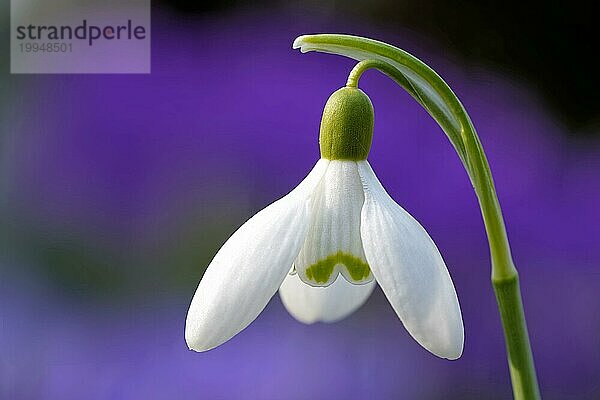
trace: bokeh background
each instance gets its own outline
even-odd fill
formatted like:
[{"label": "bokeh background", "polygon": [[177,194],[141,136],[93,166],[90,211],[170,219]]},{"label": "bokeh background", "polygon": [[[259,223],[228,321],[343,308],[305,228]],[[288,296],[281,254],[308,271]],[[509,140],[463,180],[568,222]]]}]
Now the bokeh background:
[{"label": "bokeh background", "polygon": [[360,85],[372,98],[376,113],[371,163],[392,196],[424,224],[444,254],[461,301],[466,332],[464,356],[454,363],[435,358],[411,340],[379,289],[356,314],[336,324],[301,325],[286,313],[277,295],[253,325],[224,345],[203,355],[188,351],[183,336],[186,311],[200,277],[217,249],[242,222],[296,185],[318,158],[317,137],[321,110],[328,96],[343,84],[354,62],[327,54],[302,54],[291,49],[293,39],[303,33],[336,32],[370,36],[409,50],[437,70],[461,98],[476,125],[492,166],[522,284],[526,312],[542,391],[545,399],[600,399],[600,101],[592,7],[580,2],[548,2],[542,7],[510,2],[435,2],[377,0],[372,2],[220,2],[152,1],[152,73],[148,75],[9,75],[9,2],[4,0],[0,14],[0,309],[0,399],[508,399],[511,395],[500,323],[489,279],[489,254],[478,206],[466,175],[443,133],[421,108],[387,78],[373,71],[365,74]]}]

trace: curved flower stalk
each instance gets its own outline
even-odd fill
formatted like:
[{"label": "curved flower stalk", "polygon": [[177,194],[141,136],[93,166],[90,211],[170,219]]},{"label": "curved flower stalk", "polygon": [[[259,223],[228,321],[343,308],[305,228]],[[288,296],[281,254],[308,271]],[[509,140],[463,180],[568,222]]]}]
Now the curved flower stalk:
[{"label": "curved flower stalk", "polygon": [[385,73],[400,85],[417,100],[438,123],[452,143],[468,174],[478,198],[488,238],[492,262],[492,282],[497,300],[504,331],[514,397],[518,399],[539,399],[540,395],[522,304],[517,271],[513,263],[503,219],[489,166],[481,144],[468,114],[456,96],[444,81],[428,66],[407,52],[385,43],[365,38],[347,35],[324,34],[301,36],[294,41],[293,47],[298,48],[303,52],[316,51],[346,56],[360,61],[349,75],[347,86],[356,87],[361,74],[369,68],[375,68]]},{"label": "curved flower stalk", "polygon": [[345,87],[332,94],[324,109],[320,132],[321,157],[307,177],[289,194],[258,213],[239,228],[218,252],[208,267],[192,300],[186,322],[186,340],[190,348],[197,351],[209,350],[225,342],[249,325],[258,315],[278,290],[285,306],[296,319],[304,323],[333,322],[348,316],[367,300],[377,282],[406,328],[415,340],[432,353],[442,358],[458,359],[463,351],[464,333],[461,313],[455,289],[440,252],[423,227],[388,195],[366,159],[370,150],[373,127],[373,109],[369,98],[357,87]]}]

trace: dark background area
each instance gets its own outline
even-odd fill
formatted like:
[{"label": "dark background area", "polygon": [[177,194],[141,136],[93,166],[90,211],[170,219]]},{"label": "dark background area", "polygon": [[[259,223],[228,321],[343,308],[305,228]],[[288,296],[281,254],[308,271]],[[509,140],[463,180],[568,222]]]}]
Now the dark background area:
[{"label": "dark background area", "polygon": [[412,30],[457,57],[465,64],[476,64],[494,68],[528,84],[544,98],[550,108],[571,128],[570,133],[578,135],[598,135],[600,120],[600,73],[598,30],[598,10],[595,2],[575,1],[450,1],[389,0],[329,2],[311,1],[255,1],[250,3],[241,1],[193,2],[182,0],[163,0],[155,3],[158,7],[169,7],[189,17],[253,8],[292,10],[305,12],[335,20],[360,19],[388,31]]}]

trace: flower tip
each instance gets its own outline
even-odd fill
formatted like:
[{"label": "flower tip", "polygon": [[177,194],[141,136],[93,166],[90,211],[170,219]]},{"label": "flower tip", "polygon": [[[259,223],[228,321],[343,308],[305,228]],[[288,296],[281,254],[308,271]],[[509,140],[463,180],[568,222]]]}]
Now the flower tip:
[{"label": "flower tip", "polygon": [[186,333],[186,337],[185,339],[189,350],[196,352],[205,352],[210,350],[218,346],[219,345],[208,345],[205,343],[203,343],[199,340],[194,340],[196,339],[189,337]]},{"label": "flower tip", "polygon": [[448,360],[453,361],[458,360],[462,355],[463,351],[463,347],[461,344],[460,348],[451,353],[447,354],[444,358]]},{"label": "flower tip", "polygon": [[297,49],[302,47],[302,43],[306,35],[300,35],[302,36],[298,36],[294,41],[292,45],[292,49]]},{"label": "flower tip", "polygon": [[188,343],[187,344],[188,350],[195,352],[203,352],[200,350],[198,350],[193,347],[193,346]]},{"label": "flower tip", "polygon": [[199,346],[190,333],[186,330],[185,335],[185,339],[188,349],[195,352],[202,352],[204,351],[201,346]]},{"label": "flower tip", "polygon": [[464,347],[464,332],[463,335],[460,335],[460,339],[453,343],[449,343],[441,348],[436,348],[436,349],[425,347],[432,353],[437,356],[451,361],[458,360],[462,355]]},{"label": "flower tip", "polygon": [[202,335],[197,328],[195,329],[191,327],[194,325],[187,323],[185,331],[185,339],[188,349],[195,352],[205,352],[210,350],[222,344],[222,342],[211,340],[206,340],[207,338]]},{"label": "flower tip", "polygon": [[313,35],[301,35],[295,39],[292,45],[293,50],[294,49],[300,49],[301,53],[306,53],[315,49],[309,45],[309,41],[308,39]]}]

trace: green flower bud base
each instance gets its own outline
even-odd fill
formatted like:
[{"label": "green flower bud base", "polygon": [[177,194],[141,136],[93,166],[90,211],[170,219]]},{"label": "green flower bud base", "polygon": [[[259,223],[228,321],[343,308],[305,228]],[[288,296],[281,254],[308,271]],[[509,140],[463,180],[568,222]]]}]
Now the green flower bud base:
[{"label": "green flower bud base", "polygon": [[373,106],[368,96],[361,90],[355,87],[344,87],[333,93],[328,100],[325,106],[322,117],[319,137],[321,157],[331,160],[348,160],[357,161],[366,159],[370,150],[373,132],[374,118]]}]

